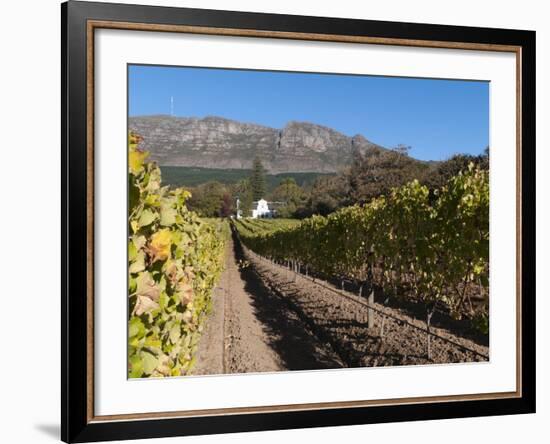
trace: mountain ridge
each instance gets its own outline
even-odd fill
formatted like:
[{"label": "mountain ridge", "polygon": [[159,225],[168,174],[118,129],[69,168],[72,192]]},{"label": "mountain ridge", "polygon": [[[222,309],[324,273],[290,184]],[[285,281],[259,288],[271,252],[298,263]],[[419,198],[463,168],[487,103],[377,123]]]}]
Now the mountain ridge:
[{"label": "mountain ridge", "polygon": [[335,173],[351,164],[353,151],[358,150],[363,153],[369,150],[386,150],[386,148],[372,142],[359,133],[350,137],[332,128],[314,123],[291,120],[282,128],[276,128],[254,123],[242,122],[218,116],[194,117],[175,117],[166,115],[130,116],[128,122],[129,129],[143,137],[142,147],[151,153],[151,159],[164,166],[179,166],[224,169],[250,169],[254,158],[259,157],[268,173],[275,174],[287,172],[302,172]]}]

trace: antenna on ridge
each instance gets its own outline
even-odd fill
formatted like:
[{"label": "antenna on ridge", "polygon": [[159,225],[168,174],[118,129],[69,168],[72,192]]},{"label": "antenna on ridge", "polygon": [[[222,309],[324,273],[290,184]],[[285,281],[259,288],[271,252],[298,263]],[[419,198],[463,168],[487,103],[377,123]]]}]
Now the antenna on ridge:
[{"label": "antenna on ridge", "polygon": [[174,100],[173,96],[171,96],[170,113],[170,114],[173,118],[174,114]]}]

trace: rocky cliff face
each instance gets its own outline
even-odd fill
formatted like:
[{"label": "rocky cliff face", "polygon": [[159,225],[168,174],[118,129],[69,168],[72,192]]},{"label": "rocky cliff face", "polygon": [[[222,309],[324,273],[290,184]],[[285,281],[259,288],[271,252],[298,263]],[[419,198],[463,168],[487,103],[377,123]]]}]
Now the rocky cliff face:
[{"label": "rocky cliff face", "polygon": [[202,119],[165,116],[141,116],[129,118],[129,129],[143,136],[143,148],[151,152],[151,158],[161,165],[232,169],[251,169],[253,158],[260,157],[267,171],[273,174],[284,172],[335,172],[351,162],[352,151],[356,149],[362,151],[375,147],[381,148],[360,135],[349,137],[329,128],[305,122],[289,122],[282,130],[259,125],[239,122],[217,117],[207,117]]}]

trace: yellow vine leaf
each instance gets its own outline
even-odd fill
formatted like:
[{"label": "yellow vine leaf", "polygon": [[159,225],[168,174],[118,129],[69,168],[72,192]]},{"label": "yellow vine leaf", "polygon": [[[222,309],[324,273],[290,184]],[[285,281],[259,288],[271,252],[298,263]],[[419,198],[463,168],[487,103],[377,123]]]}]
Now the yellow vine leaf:
[{"label": "yellow vine leaf", "polygon": [[129,163],[130,171],[134,174],[138,174],[143,168],[144,161],[148,157],[149,153],[145,151],[137,150],[130,150],[129,155]]},{"label": "yellow vine leaf", "polygon": [[162,229],[153,234],[149,246],[149,254],[151,255],[153,263],[157,261],[164,261],[170,257],[170,249],[172,242],[172,234],[170,230],[166,229]]}]

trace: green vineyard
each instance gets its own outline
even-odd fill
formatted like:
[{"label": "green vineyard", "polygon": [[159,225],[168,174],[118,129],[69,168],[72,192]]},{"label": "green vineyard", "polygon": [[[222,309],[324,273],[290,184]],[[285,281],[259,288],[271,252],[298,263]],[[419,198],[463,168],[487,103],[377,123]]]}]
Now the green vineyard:
[{"label": "green vineyard", "polygon": [[128,243],[129,281],[128,372],[130,378],[176,376],[190,374],[195,361],[195,354],[203,325],[211,305],[211,294],[222,270],[225,245],[230,230],[227,222],[220,220],[203,220],[186,208],[186,201],[191,195],[183,189],[170,190],[161,186],[161,173],[157,165],[146,160],[148,153],[138,149],[139,136],[129,135],[129,238]]},{"label": "green vineyard", "polygon": [[477,169],[471,164],[468,169],[449,180],[445,186],[431,195],[428,188],[415,181],[394,190],[387,196],[373,199],[369,204],[344,208],[326,217],[314,216],[301,222],[248,220],[237,221],[235,225],[242,240],[248,248],[263,256],[276,261],[292,262],[296,266],[314,271],[322,276],[350,279],[359,285],[372,284],[379,286],[386,294],[395,298],[412,298],[425,304],[429,318],[437,303],[443,303],[454,317],[470,316],[480,331],[488,330],[489,242],[489,172]]},{"label": "green vineyard", "polygon": [[[475,328],[482,333],[488,332],[489,276],[489,174],[471,164],[468,169],[450,179],[444,187],[431,192],[417,181],[394,189],[386,196],[375,198],[366,205],[346,207],[327,216],[314,216],[307,219],[234,219],[232,223],[244,245],[261,256],[327,280],[351,280],[361,292],[364,286],[381,289],[385,296],[398,301],[411,300],[425,306],[428,325],[436,306],[444,306],[453,317],[471,319]],[[202,218],[186,207],[191,194],[182,188],[172,189],[161,184],[161,171],[155,163],[147,161],[148,153],[138,148],[139,136],[129,134],[128,296],[129,300],[128,335],[128,374],[130,378],[179,376],[191,374],[196,361],[199,341],[212,306],[212,294],[224,267],[225,252],[231,235],[230,225],[226,219]]]},{"label": "green vineyard", "polygon": [[264,234],[268,234],[278,230],[291,228],[299,225],[301,221],[296,219],[238,219],[235,223],[241,235],[254,236]]}]

